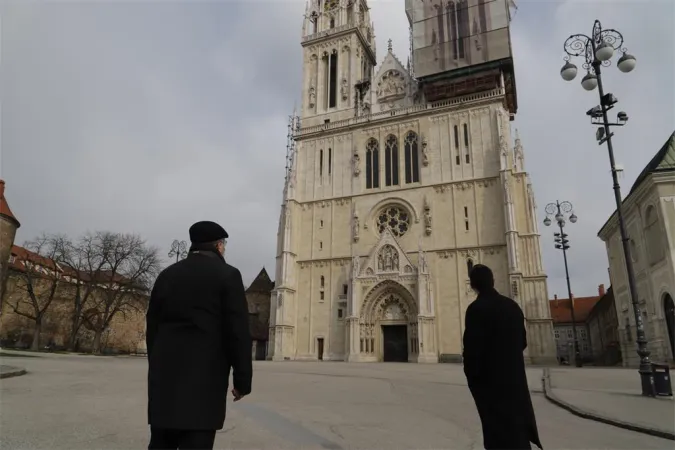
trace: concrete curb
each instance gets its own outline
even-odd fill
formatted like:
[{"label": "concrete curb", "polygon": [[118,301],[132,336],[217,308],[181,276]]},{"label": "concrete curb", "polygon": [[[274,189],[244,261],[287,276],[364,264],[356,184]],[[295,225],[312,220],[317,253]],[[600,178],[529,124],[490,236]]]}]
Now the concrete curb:
[{"label": "concrete curb", "polygon": [[4,379],[14,377],[25,375],[28,372],[23,368],[4,366],[8,368],[7,369],[2,371],[0,371],[0,379]]},{"label": "concrete curb", "polygon": [[669,440],[675,440],[675,433],[626,422],[604,416],[596,413],[583,410],[560,399],[552,392],[550,381],[550,368],[543,368],[542,385],[545,397],[551,402],[577,416],[587,419],[592,420],[625,429]]}]

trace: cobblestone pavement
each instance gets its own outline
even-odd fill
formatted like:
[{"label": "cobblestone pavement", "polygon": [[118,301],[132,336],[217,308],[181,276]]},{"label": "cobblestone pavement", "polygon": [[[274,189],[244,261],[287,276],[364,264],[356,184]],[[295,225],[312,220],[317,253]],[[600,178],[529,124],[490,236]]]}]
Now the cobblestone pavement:
[{"label": "cobblestone pavement", "polygon": [[[482,445],[479,419],[459,365],[307,363],[282,363],[260,362],[255,364],[254,393],[237,404],[229,403],[225,428],[218,435],[215,447],[238,449],[481,449]],[[0,449],[132,449],[147,448],[148,430],[146,424],[146,359],[133,357],[123,358],[59,355],[49,355],[35,358],[12,358],[12,363],[26,368],[29,374],[0,381],[0,394],[2,399]],[[545,449],[672,449],[672,442],[579,418],[551,404],[540,393],[533,393],[533,401]],[[540,369],[532,368],[529,374],[531,389],[540,390]]]}]

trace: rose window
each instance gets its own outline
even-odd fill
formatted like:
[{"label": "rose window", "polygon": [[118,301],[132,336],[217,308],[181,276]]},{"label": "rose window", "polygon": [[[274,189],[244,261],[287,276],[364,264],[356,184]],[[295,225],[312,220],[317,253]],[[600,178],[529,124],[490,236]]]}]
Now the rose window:
[{"label": "rose window", "polygon": [[379,214],[377,218],[377,227],[380,233],[384,232],[385,229],[389,229],[394,236],[399,237],[404,235],[408,231],[410,224],[410,217],[408,212],[399,207],[391,206],[383,209]]}]

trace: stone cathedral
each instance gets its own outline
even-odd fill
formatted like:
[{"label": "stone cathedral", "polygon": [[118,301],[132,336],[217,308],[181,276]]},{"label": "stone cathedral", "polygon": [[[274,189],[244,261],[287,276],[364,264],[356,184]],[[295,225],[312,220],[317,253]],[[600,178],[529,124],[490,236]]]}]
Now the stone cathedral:
[{"label": "stone cathedral", "polygon": [[[525,313],[529,345],[524,355],[529,363],[548,363],[556,358],[545,273],[542,265],[537,211],[521,141],[510,125],[516,111],[515,81],[510,59],[482,65],[475,70],[452,70],[490,59],[489,38],[462,37],[463,23],[487,27],[499,19],[489,15],[488,4],[507,0],[463,0],[457,3],[444,0],[406,0],[406,12],[411,23],[411,55],[405,67],[389,47],[377,68],[375,32],[366,0],[309,0],[302,28],[303,76],[300,114],[291,116],[285,182],[278,234],[275,287],[271,296],[268,360],[338,360],[362,362],[391,361],[430,363],[461,361],[464,314],[475,297],[467,275],[474,264],[487,264],[495,273],[497,290],[517,301]],[[416,2],[428,10],[430,1],[439,2],[452,20],[436,21],[417,34],[410,11]],[[447,72],[436,77],[417,78],[415,67],[426,64],[427,69]],[[419,59],[416,55],[415,33],[432,43],[429,51],[421,42]]]}]

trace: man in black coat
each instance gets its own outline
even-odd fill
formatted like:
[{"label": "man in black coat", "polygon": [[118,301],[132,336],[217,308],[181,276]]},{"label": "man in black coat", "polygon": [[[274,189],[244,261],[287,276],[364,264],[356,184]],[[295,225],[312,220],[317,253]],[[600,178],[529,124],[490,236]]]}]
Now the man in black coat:
[{"label": "man in black coat", "polygon": [[484,445],[484,449],[531,449],[530,441],[542,449],[538,433],[536,421],[527,382],[523,353],[527,345],[523,312],[516,302],[509,298],[499,294],[494,287],[494,277],[492,271],[484,265],[476,265],[470,272],[471,287],[478,294],[476,300],[469,305],[466,312],[463,342],[464,371],[482,423]]},{"label": "man in black coat", "polygon": [[147,313],[148,389],[148,422],[151,427],[150,449],[213,449],[216,431],[223,428],[230,369],[233,369],[233,394],[235,402],[251,392],[252,374],[252,345],[248,322],[248,309],[240,271],[224,261],[225,238],[229,236],[221,226],[213,222],[198,222],[189,229],[191,247],[187,258],[168,267],[159,275],[153,288]]}]

